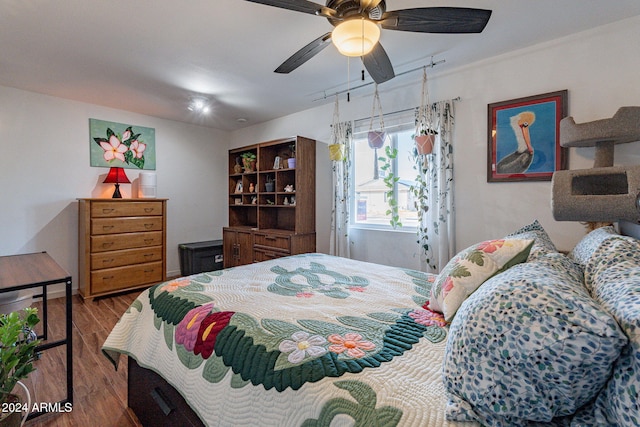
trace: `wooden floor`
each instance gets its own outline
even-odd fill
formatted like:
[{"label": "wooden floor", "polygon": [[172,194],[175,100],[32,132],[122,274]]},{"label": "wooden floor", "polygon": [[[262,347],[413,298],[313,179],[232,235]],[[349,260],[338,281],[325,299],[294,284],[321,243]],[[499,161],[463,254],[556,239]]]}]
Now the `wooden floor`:
[{"label": "wooden floor", "polygon": [[[111,426],[139,426],[137,420],[127,409],[127,366],[126,359],[123,355],[118,370],[101,354],[100,348],[117,320],[139,293],[136,292],[92,301],[84,301],[77,295],[73,297],[73,371],[74,399],[72,411],[65,413],[50,413],[34,418],[24,425],[31,427],[39,426],[90,426],[94,427]],[[35,363],[36,369],[25,382],[32,396],[32,402],[41,403],[54,403],[66,397],[65,348],[62,346],[42,352],[42,359]],[[64,298],[49,300],[48,309],[48,340],[64,339],[65,315]]]}]

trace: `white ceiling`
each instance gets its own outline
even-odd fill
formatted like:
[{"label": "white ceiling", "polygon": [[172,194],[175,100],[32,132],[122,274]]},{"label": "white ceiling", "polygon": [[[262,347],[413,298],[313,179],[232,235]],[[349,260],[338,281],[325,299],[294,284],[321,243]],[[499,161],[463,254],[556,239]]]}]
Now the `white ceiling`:
[{"label": "white ceiling", "polygon": [[[0,85],[81,101],[173,120],[229,130],[251,125],[333,101],[332,94],[347,87],[347,59],[330,46],[289,75],[272,73],[278,65],[307,43],[333,28],[324,18],[239,0],[0,0]],[[387,0],[387,10],[435,6],[452,6],[490,9],[494,12],[483,34],[438,35],[383,30],[381,40],[398,74],[428,64],[431,59],[447,61],[436,67],[438,71],[454,68],[478,60],[640,14],[639,0]],[[188,99],[195,95],[205,95],[212,100],[213,110],[206,118],[187,111]],[[360,61],[351,59],[351,86],[359,85]],[[394,85],[393,79],[382,85]]]}]

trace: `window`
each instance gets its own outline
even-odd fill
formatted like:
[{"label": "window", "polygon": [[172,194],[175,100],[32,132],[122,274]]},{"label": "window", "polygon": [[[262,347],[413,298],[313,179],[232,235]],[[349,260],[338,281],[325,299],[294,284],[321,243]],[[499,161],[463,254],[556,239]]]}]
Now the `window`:
[{"label": "window", "polygon": [[355,121],[353,137],[352,182],[352,187],[351,225],[374,228],[392,229],[390,222],[391,216],[386,214],[389,209],[387,194],[388,188],[383,180],[389,172],[383,169],[385,161],[379,161],[380,157],[387,158],[385,153],[386,147],[397,150],[396,158],[390,160],[390,172],[400,179],[394,184],[393,195],[398,205],[399,219],[402,225],[401,229],[411,229],[417,227],[417,213],[414,206],[412,195],[409,189],[414,182],[416,174],[411,157],[414,146],[412,136],[415,132],[414,115],[414,109],[384,115],[386,137],[383,148],[375,150],[369,146],[367,136],[370,122],[370,118]]}]

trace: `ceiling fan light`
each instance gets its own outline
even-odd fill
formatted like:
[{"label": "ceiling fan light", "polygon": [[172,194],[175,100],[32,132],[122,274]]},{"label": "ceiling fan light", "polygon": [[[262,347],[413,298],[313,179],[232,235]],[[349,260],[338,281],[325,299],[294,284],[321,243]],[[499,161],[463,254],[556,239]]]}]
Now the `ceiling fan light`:
[{"label": "ceiling fan light", "polygon": [[332,41],[341,54],[352,57],[359,56],[363,56],[369,53],[374,47],[379,40],[380,36],[380,28],[373,22],[362,18],[348,20],[341,23],[336,26],[332,33]]}]

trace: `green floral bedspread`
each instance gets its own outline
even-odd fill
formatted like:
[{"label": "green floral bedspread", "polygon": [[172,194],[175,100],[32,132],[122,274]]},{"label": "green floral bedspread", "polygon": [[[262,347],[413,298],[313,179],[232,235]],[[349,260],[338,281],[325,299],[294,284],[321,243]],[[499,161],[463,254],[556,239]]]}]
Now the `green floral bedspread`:
[{"label": "green floral bedspread", "polygon": [[153,368],[182,393],[202,419],[209,425],[327,425],[337,420],[344,425],[445,425],[440,369],[446,331],[442,317],[425,309],[434,275],[318,254],[306,254],[230,269],[195,275],[159,284],[142,293],[127,310],[104,343],[103,352],[117,365],[119,352],[132,356],[143,366]]}]

